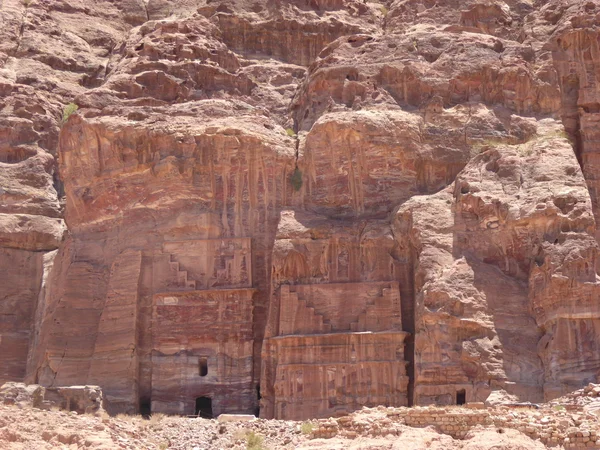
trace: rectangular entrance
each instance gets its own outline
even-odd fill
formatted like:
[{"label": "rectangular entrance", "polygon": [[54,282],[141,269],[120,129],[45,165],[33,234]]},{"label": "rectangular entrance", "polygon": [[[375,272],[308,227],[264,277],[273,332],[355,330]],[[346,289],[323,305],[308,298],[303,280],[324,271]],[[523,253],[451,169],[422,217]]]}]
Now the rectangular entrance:
[{"label": "rectangular entrance", "polygon": [[456,404],[458,405],[462,405],[466,404],[466,391],[463,389],[456,391]]},{"label": "rectangular entrance", "polygon": [[195,404],[195,415],[202,418],[209,418],[207,419],[213,418],[212,405],[212,399],[209,397],[197,397]]}]

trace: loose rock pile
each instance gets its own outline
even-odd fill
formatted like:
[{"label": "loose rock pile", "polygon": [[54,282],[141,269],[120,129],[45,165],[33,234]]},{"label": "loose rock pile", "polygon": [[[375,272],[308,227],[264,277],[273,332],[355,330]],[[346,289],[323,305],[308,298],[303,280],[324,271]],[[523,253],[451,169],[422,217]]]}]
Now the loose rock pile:
[{"label": "loose rock pile", "polygon": [[93,414],[99,414],[103,412],[103,394],[100,386],[69,386],[48,388],[38,385],[27,385],[23,383],[9,382],[0,387],[0,403],[11,405],[28,406],[48,410],[54,408],[80,413]]},{"label": "loose rock pile", "polygon": [[[578,448],[600,448],[600,424],[592,406],[596,403],[600,410],[600,400],[595,400],[600,394],[600,385],[591,384],[584,388],[547,405],[527,407],[499,406],[494,408],[478,409],[481,405],[469,405],[465,407],[440,407],[384,408],[364,409],[351,415],[335,419],[331,418],[317,421],[311,437],[318,438],[330,438],[338,436],[351,439],[361,436],[396,436],[400,434],[404,425],[420,428],[431,426],[441,433],[449,435],[456,439],[464,439],[474,428],[495,428],[498,433],[504,433],[506,429],[514,429],[549,447]],[[582,409],[582,404],[588,408]]]},{"label": "loose rock pile", "polygon": [[[486,408],[483,404],[470,404],[463,406],[396,408],[381,407],[363,409],[347,416],[302,422],[231,417],[226,420],[190,418],[154,414],[148,420],[138,416],[119,415],[113,418],[101,410],[91,414],[81,414],[76,411],[59,411],[65,405],[59,401],[49,410],[38,386],[27,386],[11,383],[0,388],[0,449],[94,448],[99,449],[186,449],[193,450],[226,449],[243,450],[248,448],[251,438],[263,443],[258,448],[269,449],[308,449],[323,450],[351,448],[387,449],[438,448],[448,450],[463,449],[533,449],[540,448],[575,449],[600,448],[600,423],[594,411],[600,408],[600,385],[592,385],[547,404],[526,406],[504,405]],[[63,388],[61,392],[85,392],[75,388]]]}]

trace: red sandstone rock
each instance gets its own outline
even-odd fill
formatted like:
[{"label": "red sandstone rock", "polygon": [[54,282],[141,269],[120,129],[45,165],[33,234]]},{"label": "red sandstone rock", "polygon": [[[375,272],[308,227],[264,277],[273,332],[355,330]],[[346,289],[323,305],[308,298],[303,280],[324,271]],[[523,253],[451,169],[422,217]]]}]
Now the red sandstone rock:
[{"label": "red sandstone rock", "polygon": [[[346,413],[362,406],[482,402],[495,390],[521,401],[551,399],[596,380],[600,369],[598,355],[597,178],[598,72],[598,1],[395,1],[383,3],[350,0],[284,1],[81,1],[4,0],[0,11],[0,350],[4,356],[0,380],[24,380],[50,387],[87,383],[102,386],[111,412],[255,413],[260,404],[262,417],[299,419]],[[62,114],[71,101],[80,107],[69,118]]]}]

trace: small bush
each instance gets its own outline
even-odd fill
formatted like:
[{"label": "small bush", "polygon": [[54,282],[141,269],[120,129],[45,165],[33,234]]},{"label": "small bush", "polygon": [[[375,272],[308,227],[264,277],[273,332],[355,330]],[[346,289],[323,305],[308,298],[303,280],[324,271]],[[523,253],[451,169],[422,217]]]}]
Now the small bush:
[{"label": "small bush", "polygon": [[308,422],[304,422],[301,426],[301,433],[305,435],[311,435],[313,431],[314,427],[312,423]]},{"label": "small bush", "polygon": [[296,134],[292,128],[288,128],[287,127],[286,132],[289,137],[296,137]]},{"label": "small bush", "polygon": [[149,419],[148,420],[149,425],[152,426],[159,424],[161,421],[167,417],[165,414],[159,413],[154,413],[152,414],[151,414]]},{"label": "small bush", "polygon": [[298,169],[300,168],[296,167],[290,178],[290,182],[292,186],[295,191],[299,191],[301,188],[303,183],[302,176],[302,172]]},{"label": "small bush", "polygon": [[385,17],[386,17],[388,13],[388,9],[384,6],[381,6],[380,10],[384,18]]},{"label": "small bush", "polygon": [[565,407],[562,405],[556,405],[552,408],[557,411],[561,411],[565,410]]},{"label": "small bush", "polygon": [[246,446],[247,450],[263,450],[264,439],[261,435],[251,431],[246,436]]},{"label": "small bush", "polygon": [[65,107],[63,111],[62,124],[66,123],[70,116],[78,110],[78,105],[74,103],[70,103]]}]

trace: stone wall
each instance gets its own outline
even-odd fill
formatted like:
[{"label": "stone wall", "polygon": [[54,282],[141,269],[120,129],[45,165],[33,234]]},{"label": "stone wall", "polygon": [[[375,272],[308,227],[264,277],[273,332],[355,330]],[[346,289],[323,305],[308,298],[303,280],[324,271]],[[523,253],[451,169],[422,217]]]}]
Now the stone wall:
[{"label": "stone wall", "polygon": [[562,446],[567,449],[600,448],[600,433],[595,416],[568,413],[563,410],[543,410],[539,411],[525,407],[517,408],[502,407],[486,408],[481,404],[473,404],[469,407],[448,407],[378,408],[374,410],[365,409],[352,415],[334,419],[324,419],[315,422],[312,437],[317,438],[331,438],[337,436],[353,439],[359,436],[401,436],[404,425],[419,428],[433,426],[438,432],[449,435],[456,439],[464,439],[471,430],[485,428],[494,430],[498,433],[503,433],[507,429],[515,429],[540,442],[549,447]]}]

